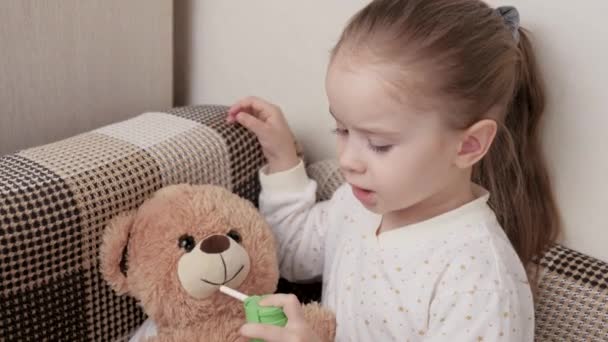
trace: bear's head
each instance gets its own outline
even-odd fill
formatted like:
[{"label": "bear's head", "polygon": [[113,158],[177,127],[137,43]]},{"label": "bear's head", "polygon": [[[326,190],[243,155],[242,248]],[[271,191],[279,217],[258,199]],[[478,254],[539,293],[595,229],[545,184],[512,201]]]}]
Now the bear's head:
[{"label": "bear's head", "polygon": [[217,315],[242,313],[242,304],[218,292],[222,284],[248,294],[266,294],[274,292],[279,278],[275,241],[268,225],[252,204],[223,188],[211,185],[191,185],[181,184],[166,187],[158,191],[136,210],[116,216],[105,230],[100,253],[101,269],[104,277],[118,294],[128,294],[137,299],[146,313],[159,326],[185,326]]}]

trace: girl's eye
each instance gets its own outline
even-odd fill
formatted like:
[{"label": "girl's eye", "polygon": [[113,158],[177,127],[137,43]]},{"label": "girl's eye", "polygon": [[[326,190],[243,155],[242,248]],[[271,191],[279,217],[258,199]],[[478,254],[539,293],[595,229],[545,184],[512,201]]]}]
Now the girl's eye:
[{"label": "girl's eye", "polygon": [[348,134],[348,130],[343,128],[336,128],[332,130],[332,134],[333,133],[340,136],[344,136]]},{"label": "girl's eye", "polygon": [[370,142],[368,142],[369,148],[373,151],[377,153],[384,153],[389,151],[393,146],[394,145],[375,145]]},{"label": "girl's eye", "polygon": [[178,241],[178,246],[183,249],[187,252],[189,252],[193,250],[195,246],[195,241],[193,237],[189,235],[185,234],[180,237]]}]

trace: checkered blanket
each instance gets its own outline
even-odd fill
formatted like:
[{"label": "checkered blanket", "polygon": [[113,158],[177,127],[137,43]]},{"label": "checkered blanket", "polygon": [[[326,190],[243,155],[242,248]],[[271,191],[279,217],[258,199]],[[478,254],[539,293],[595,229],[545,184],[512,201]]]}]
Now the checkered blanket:
[{"label": "checkered blanket", "polygon": [[256,203],[259,190],[257,171],[263,162],[263,156],[254,136],[237,126],[225,124],[226,106],[198,106],[172,109],[164,113],[146,113],[129,120],[111,125],[58,142],[26,150],[0,158],[0,341],[113,341],[123,339],[144,320],[144,315],[131,298],[116,296],[99,273],[98,252],[103,229],[110,218],[123,211],[136,208],[156,190],[166,185],[186,182],[194,184],[209,183],[223,186]]},{"label": "checkered blanket", "polygon": [[[263,162],[263,156],[254,136],[242,128],[224,123],[226,106],[193,106],[173,109],[163,113],[146,113],[129,120],[108,126],[55,143],[26,150],[0,158],[0,341],[109,341],[124,340],[144,320],[144,315],[131,298],[116,296],[102,278],[98,268],[98,249],[102,232],[108,220],[120,212],[136,208],[154,191],[165,185],[188,182],[194,184],[210,183],[224,186],[256,204],[259,191],[257,171]],[[551,249],[540,261],[543,273],[536,312],[536,341],[608,341],[608,264],[558,245]],[[314,163],[307,168],[309,175],[319,183],[318,200],[326,200],[343,181],[334,160]],[[297,286],[282,281],[278,290],[297,293],[306,302],[320,297],[320,285]]]}]

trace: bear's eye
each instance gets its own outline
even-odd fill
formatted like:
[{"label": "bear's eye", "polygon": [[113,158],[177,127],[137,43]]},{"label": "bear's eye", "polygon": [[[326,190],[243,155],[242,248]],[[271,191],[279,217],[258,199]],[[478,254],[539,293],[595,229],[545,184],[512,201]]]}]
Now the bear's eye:
[{"label": "bear's eye", "polygon": [[240,234],[235,230],[230,230],[227,234],[227,236],[231,238],[238,243],[240,243],[242,242],[242,238]]},{"label": "bear's eye", "polygon": [[195,246],[195,241],[193,237],[189,235],[185,234],[180,237],[178,241],[178,246],[183,249],[187,252],[189,252],[193,250]]}]

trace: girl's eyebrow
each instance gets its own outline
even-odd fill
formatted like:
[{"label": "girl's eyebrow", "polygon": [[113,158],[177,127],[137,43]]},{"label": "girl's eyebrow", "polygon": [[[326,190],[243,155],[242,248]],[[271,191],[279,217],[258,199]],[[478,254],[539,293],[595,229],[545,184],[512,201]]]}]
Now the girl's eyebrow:
[{"label": "girl's eyebrow", "polygon": [[[366,128],[358,127],[354,126],[353,128],[356,130],[369,135],[379,136],[396,137],[401,135],[402,133],[401,131],[394,129],[387,129],[382,127],[372,128]],[[342,121],[337,118],[330,107],[329,112],[336,121],[341,123]]]}]

